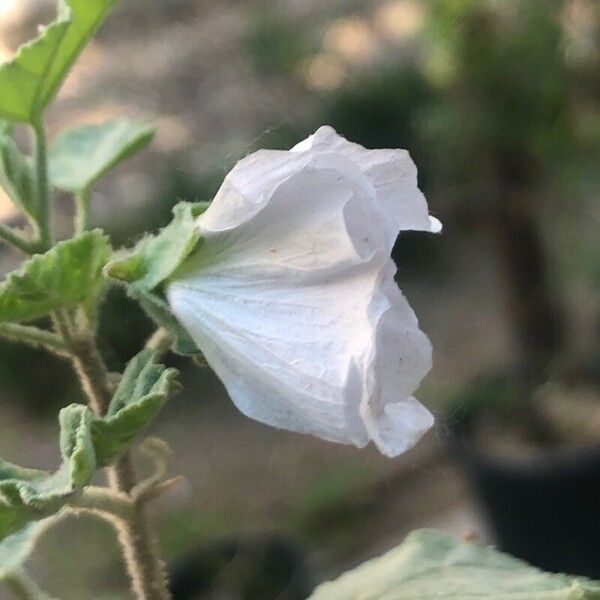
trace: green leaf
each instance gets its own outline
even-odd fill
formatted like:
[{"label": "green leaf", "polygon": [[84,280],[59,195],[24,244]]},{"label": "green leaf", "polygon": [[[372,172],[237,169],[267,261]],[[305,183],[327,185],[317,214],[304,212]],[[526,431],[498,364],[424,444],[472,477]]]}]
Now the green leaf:
[{"label": "green leaf", "polygon": [[[96,457],[91,435],[91,413],[87,407],[80,405],[74,405],[69,412],[60,414],[62,463],[59,469],[53,474],[40,470],[24,468],[0,459],[0,559],[2,558],[3,542],[8,542],[8,537],[20,531],[30,523],[45,519],[57,513],[73,499],[78,491],[89,484],[96,468]],[[4,563],[0,562],[0,572]]]},{"label": "green leaf", "polygon": [[161,230],[157,235],[144,238],[131,252],[121,258],[116,259],[107,264],[106,272],[110,277],[124,281],[128,283],[137,289],[145,291],[152,291],[168,278],[195,249],[200,239],[200,235],[195,223],[199,210],[203,209],[205,205],[183,202],[176,205],[173,209],[174,218],[171,223]]},{"label": "green leaf", "polygon": [[0,541],[20,530],[30,522],[39,521],[59,512],[69,501],[75,492],[76,486],[70,477],[71,468],[68,460],[63,464],[56,473],[50,474],[45,472],[18,467],[0,459]]},{"label": "green leaf", "polygon": [[174,369],[168,369],[155,362],[155,353],[150,350],[143,350],[131,360],[126,369],[109,407],[106,417],[99,417],[92,414],[86,406],[73,404],[61,410],[60,419],[62,427],[61,434],[61,447],[68,452],[76,443],[75,435],[82,423],[86,422],[92,442],[95,466],[102,467],[109,465],[127,449],[138,434],[149,425],[161,408],[179,387],[177,381],[178,372]]},{"label": "green leaf", "polygon": [[435,530],[420,530],[410,534],[402,544],[381,557],[369,561],[332,582],[322,584],[310,595],[310,600],[426,600],[434,598],[461,600],[465,598],[483,598],[494,600],[581,600],[600,598],[600,584],[576,577],[545,573],[521,561],[488,547],[483,547],[473,543],[457,541],[450,535]]},{"label": "green leaf", "polygon": [[69,464],[69,474],[72,484],[77,487],[82,487],[88,484],[91,479],[96,468],[96,458],[91,433],[92,412],[84,405],[71,405],[71,410],[59,412],[59,421],[61,430],[60,437],[61,452],[65,461]]},{"label": "green leaf", "polygon": [[3,579],[20,569],[23,564],[28,558],[32,552],[38,539],[55,519],[49,518],[39,521],[30,523],[19,531],[7,537],[0,541],[0,579]]},{"label": "green leaf", "polygon": [[66,132],[56,140],[50,151],[49,162],[50,180],[55,187],[69,192],[81,192],[87,189],[105,173],[147,145],[154,135],[154,129],[146,124],[124,120],[117,120],[98,125],[87,126]]},{"label": "green leaf", "polygon": [[18,206],[27,214],[35,220],[37,216],[36,199],[36,182],[34,170],[31,161],[20,152],[12,136],[12,129],[6,122],[0,122],[0,184],[14,204]]},{"label": "green leaf", "polygon": [[84,309],[91,311],[91,306],[102,289],[104,281],[102,270],[110,257],[111,250],[106,237],[101,231],[96,230],[82,234],[76,238],[59,243],[43,255],[37,255],[28,260],[21,269],[8,275],[6,281],[0,284],[0,322],[11,321],[25,321],[37,318],[56,310],[82,305]]},{"label": "green leaf", "polygon": [[23,121],[32,123],[38,121],[45,107],[54,97],[66,75],[87,43],[91,39],[110,11],[117,0],[59,0],[59,8],[57,20],[44,29],[39,37],[20,48],[12,60],[0,66],[0,117],[10,120]]}]

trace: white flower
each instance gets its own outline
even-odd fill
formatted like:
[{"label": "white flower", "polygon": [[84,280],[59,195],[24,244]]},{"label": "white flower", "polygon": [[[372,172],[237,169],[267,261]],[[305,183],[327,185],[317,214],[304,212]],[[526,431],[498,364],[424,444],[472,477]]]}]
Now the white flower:
[{"label": "white flower", "polygon": [[405,150],[369,150],[343,139],[331,127],[323,127],[289,151],[259,151],[240,161],[228,175],[207,211],[197,220],[202,239],[200,247],[168,285],[167,295],[171,308],[223,382],[234,403],[245,415],[270,425],[364,448],[372,440],[382,453],[393,457],[410,448],[433,423],[433,416],[412,395],[431,366],[431,348],[428,338],[419,330],[417,318],[393,280],[396,270],[390,254],[398,233],[403,230],[440,231],[440,222],[429,216],[426,200],[418,189],[416,168]]}]

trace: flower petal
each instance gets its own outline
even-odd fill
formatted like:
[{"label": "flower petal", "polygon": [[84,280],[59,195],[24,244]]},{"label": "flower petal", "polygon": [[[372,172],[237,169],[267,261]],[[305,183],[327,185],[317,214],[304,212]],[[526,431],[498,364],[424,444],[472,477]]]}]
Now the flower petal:
[{"label": "flower petal", "polygon": [[378,209],[383,211],[388,220],[387,229],[389,237],[394,243],[399,231],[408,230],[427,231],[437,233],[441,231],[441,224],[438,219],[429,216],[426,199],[418,188],[416,167],[407,150],[391,149],[371,150],[345,139],[329,126],[322,126],[313,135],[296,145],[292,150],[299,154],[308,153],[337,153],[353,161],[368,178],[376,190]]},{"label": "flower petal", "polygon": [[[267,424],[362,447],[372,438],[385,453],[391,455],[413,444],[425,427],[427,411],[409,396],[430,364],[429,348],[412,311],[399,292],[380,287],[385,283],[395,286],[382,214],[373,208],[375,189],[346,158],[330,153],[260,153],[259,157],[245,159],[230,175],[208,211],[198,220],[204,238],[198,252],[175,276],[166,291],[172,309],[224,383],[234,403],[245,414]],[[390,318],[400,339],[390,343],[384,331]],[[381,352],[393,351],[393,365]],[[415,340],[421,344],[416,350],[410,344]],[[396,375],[397,365],[404,375]]]}]

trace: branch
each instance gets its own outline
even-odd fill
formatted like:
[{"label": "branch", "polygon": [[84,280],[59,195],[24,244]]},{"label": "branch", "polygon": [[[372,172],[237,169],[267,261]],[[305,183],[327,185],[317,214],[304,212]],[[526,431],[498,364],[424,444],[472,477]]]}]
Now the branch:
[{"label": "branch", "polygon": [[68,347],[60,336],[48,331],[43,330],[33,326],[29,326],[13,323],[0,323],[0,337],[15,342],[19,342],[35,348],[41,348],[63,357],[69,356]]},{"label": "branch", "polygon": [[28,255],[34,254],[41,249],[38,244],[25,238],[13,228],[0,222],[0,239]]}]

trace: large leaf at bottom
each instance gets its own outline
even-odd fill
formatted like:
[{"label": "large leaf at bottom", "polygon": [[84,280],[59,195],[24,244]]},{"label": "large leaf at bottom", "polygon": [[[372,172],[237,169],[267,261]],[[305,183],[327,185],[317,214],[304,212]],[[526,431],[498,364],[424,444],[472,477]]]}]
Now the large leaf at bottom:
[{"label": "large leaf at bottom", "polygon": [[543,572],[492,548],[456,540],[450,535],[435,530],[422,530],[411,533],[402,545],[380,557],[369,561],[332,582],[322,584],[311,595],[310,600],[430,600],[434,598],[449,600],[479,599],[502,600],[587,600],[600,599],[600,585],[581,578]]},{"label": "large leaf at bottom", "polygon": [[43,255],[37,255],[28,260],[21,269],[8,275],[5,282],[0,285],[0,322],[9,321],[24,321],[37,318],[59,309],[91,304],[101,290],[104,279],[102,270],[109,258],[111,251],[106,237],[99,229],[83,234],[76,238],[59,243]]},{"label": "large leaf at bottom", "polygon": [[125,120],[117,120],[98,125],[87,126],[65,132],[55,142],[50,150],[49,161],[50,180],[54,186],[65,191],[80,192],[89,188],[93,183],[114,166],[131,156],[150,142],[155,130],[147,124]]},{"label": "large leaf at bottom", "polygon": [[86,44],[95,33],[117,0],[59,0],[59,13],[56,21],[50,24],[37,38],[21,47],[11,61],[0,65],[0,117],[11,120],[33,122],[39,119],[44,109],[53,98],[66,75]]}]

